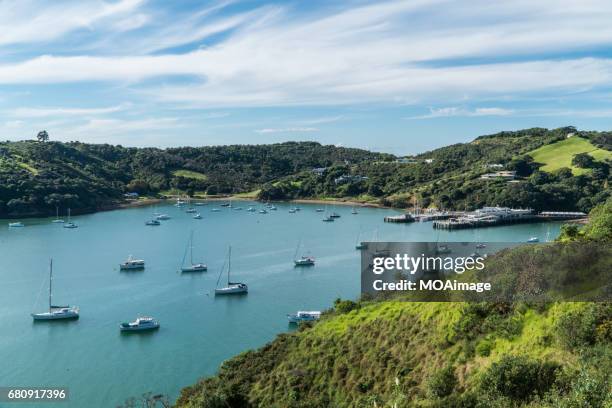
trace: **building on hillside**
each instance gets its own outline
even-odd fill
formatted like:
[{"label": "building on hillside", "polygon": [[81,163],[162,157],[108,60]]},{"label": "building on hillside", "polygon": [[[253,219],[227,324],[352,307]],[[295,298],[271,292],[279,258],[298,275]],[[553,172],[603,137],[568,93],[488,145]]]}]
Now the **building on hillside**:
[{"label": "building on hillside", "polygon": [[480,176],[481,179],[497,179],[514,180],[516,177],[516,171],[499,171],[497,172],[491,173],[487,173]]},{"label": "building on hillside", "polygon": [[486,168],[497,169],[503,169],[504,167],[504,165],[497,163],[490,163],[485,165]]},{"label": "building on hillside", "polygon": [[327,169],[326,167],[323,167],[319,168],[314,168],[312,169],[312,173],[313,173],[317,176],[323,176],[325,172]]},{"label": "building on hillside", "polygon": [[404,157],[396,160],[396,163],[403,164],[415,164],[418,162],[417,160],[413,158]]},{"label": "building on hillside", "polygon": [[334,179],[334,183],[337,185],[341,184],[345,184],[351,182],[358,182],[368,180],[368,177],[364,176],[356,175],[343,175]]},{"label": "building on hillside", "polygon": [[430,159],[425,159],[424,162],[428,164],[432,164],[434,161],[434,159],[432,158],[428,158]]}]

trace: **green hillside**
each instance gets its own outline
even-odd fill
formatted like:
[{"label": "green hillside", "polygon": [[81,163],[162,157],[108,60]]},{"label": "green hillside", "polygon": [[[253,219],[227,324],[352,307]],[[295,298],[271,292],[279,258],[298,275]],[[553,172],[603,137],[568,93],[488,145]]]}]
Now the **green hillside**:
[{"label": "green hillside", "polygon": [[[417,201],[419,206],[449,209],[472,209],[488,205],[530,208],[537,210],[573,210],[588,211],[609,197],[610,165],[600,161],[580,178],[568,171],[549,173],[538,169],[539,165],[529,156],[529,152],[555,150],[549,161],[557,157],[557,144],[565,145],[568,132],[581,137],[571,138],[569,143],[586,143],[596,159],[610,157],[612,134],[605,132],[583,132],[570,127],[556,129],[536,128],[481,136],[468,143],[451,145],[414,156],[403,162],[393,155],[319,144],[314,142],[290,142],[266,145],[244,145],[172,148],[167,149],[139,148],[94,144],[26,141],[16,142],[0,142],[0,218],[53,215],[58,207],[63,211],[69,207],[76,213],[90,212],[116,205],[126,192],[136,192],[143,196],[159,197],[167,193],[178,194],[237,195],[269,200],[303,199],[354,200],[403,208],[412,207]],[[500,168],[516,171],[517,180],[481,179],[483,174]]]},{"label": "green hillside", "polygon": [[549,172],[557,170],[564,167],[572,169],[572,172],[577,175],[586,173],[590,170],[576,167],[572,165],[572,160],[575,155],[581,153],[587,153],[597,161],[612,160],[612,152],[596,147],[587,140],[580,137],[572,137],[555,143],[543,146],[528,153],[532,157],[535,162],[544,164],[540,169]]},{"label": "green hillside", "polygon": [[[333,310],[327,312],[318,323],[289,334],[281,334],[272,342],[257,350],[246,352],[223,363],[216,376],[206,378],[183,390],[175,405],[180,408],[261,407],[271,408],[292,407],[397,407],[505,408],[509,407],[604,408],[612,406],[612,303],[524,303],[414,303],[399,299],[385,301],[336,301]],[[542,276],[543,270],[525,257],[527,251],[545,259],[547,250],[563,250],[568,244],[556,243],[546,247],[526,246],[504,254],[503,258],[515,264],[512,277],[528,291],[534,280],[547,281],[570,278],[580,272],[581,264],[575,257],[567,257],[568,274],[560,278],[556,275]],[[563,239],[577,243],[612,242],[612,226],[609,215],[612,210],[612,200],[592,213],[593,222],[581,234],[568,228]]]}]

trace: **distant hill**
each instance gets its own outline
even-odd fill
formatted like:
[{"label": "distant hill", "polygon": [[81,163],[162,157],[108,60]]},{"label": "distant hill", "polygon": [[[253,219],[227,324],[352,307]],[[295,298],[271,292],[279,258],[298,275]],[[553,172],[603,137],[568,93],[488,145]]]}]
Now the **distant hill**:
[{"label": "distant hill", "polygon": [[127,148],[120,146],[51,142],[22,141],[0,143],[0,217],[54,215],[56,206],[65,211],[69,206],[74,213],[95,211],[104,207],[112,206],[121,200],[125,192],[137,192],[142,195],[157,196],[173,192],[180,192],[184,194],[235,194],[253,190],[264,184],[298,172],[314,168],[331,166],[337,163],[388,160],[394,156],[355,149],[323,145],[312,142],[293,142],[265,145],[216,146],[195,148],[190,147],[166,149],[142,148]]},{"label": "distant hill", "polygon": [[[469,143],[452,145],[407,158],[357,149],[328,146],[313,142],[293,142],[265,145],[247,145],[173,148],[169,149],[139,148],[93,144],[25,141],[0,143],[0,217],[15,217],[53,215],[57,206],[63,213],[69,206],[75,214],[115,206],[127,191],[155,197],[172,194],[184,194],[200,196],[233,195],[270,200],[305,198],[350,200],[406,208],[414,205],[450,209],[472,209],[486,205],[496,205],[555,210],[589,210],[609,197],[611,133],[603,132],[584,132],[568,127],[550,130],[539,128],[482,136]],[[585,150],[584,146],[564,146],[568,143],[584,143],[597,161],[582,160],[589,168],[577,168],[571,163],[573,152]],[[482,175],[500,170],[516,171],[515,180],[492,177],[483,180]],[[571,166],[575,170],[560,168],[552,172],[551,166]],[[570,132],[576,137],[566,139]],[[534,160],[532,153],[542,161]]]}]

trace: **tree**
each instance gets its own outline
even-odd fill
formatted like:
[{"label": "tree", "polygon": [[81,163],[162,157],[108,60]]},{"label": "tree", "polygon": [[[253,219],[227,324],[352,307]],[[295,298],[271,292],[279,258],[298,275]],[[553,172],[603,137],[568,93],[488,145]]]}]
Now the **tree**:
[{"label": "tree", "polygon": [[580,168],[588,168],[593,167],[594,161],[593,157],[586,153],[581,153],[574,155],[574,156],[572,160],[572,165],[573,165]]},{"label": "tree", "polygon": [[43,131],[38,132],[37,136],[37,140],[40,142],[46,142],[49,140],[49,136],[47,131],[45,130],[41,130]]}]

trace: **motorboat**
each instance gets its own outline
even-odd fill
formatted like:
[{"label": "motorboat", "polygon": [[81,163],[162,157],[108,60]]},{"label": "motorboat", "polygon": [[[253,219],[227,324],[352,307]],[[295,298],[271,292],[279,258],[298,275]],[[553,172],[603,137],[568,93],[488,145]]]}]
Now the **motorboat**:
[{"label": "motorboat", "polygon": [[144,260],[134,259],[131,254],[126,261],[120,264],[120,270],[137,270],[144,269],[145,267],[145,262]]},{"label": "motorboat", "polygon": [[145,224],[145,225],[150,226],[157,226],[161,225],[160,221],[159,221],[155,219],[144,222],[146,223]]},{"label": "motorboat", "polygon": [[158,321],[151,317],[147,317],[141,316],[143,317],[138,317],[135,321],[131,322],[125,322],[121,323],[119,327],[121,332],[138,331],[146,331],[159,329],[160,325]]},{"label": "motorboat", "polygon": [[171,217],[169,215],[165,214],[159,214],[161,215],[157,215],[156,218],[158,220],[169,220]]},{"label": "motorboat", "polygon": [[11,228],[18,228],[25,227],[25,225],[21,222],[12,222],[7,225]]},{"label": "motorboat", "polygon": [[296,323],[315,321],[320,319],[321,315],[321,311],[299,311],[294,314],[287,314],[287,316],[289,323],[293,323],[298,324]]}]

